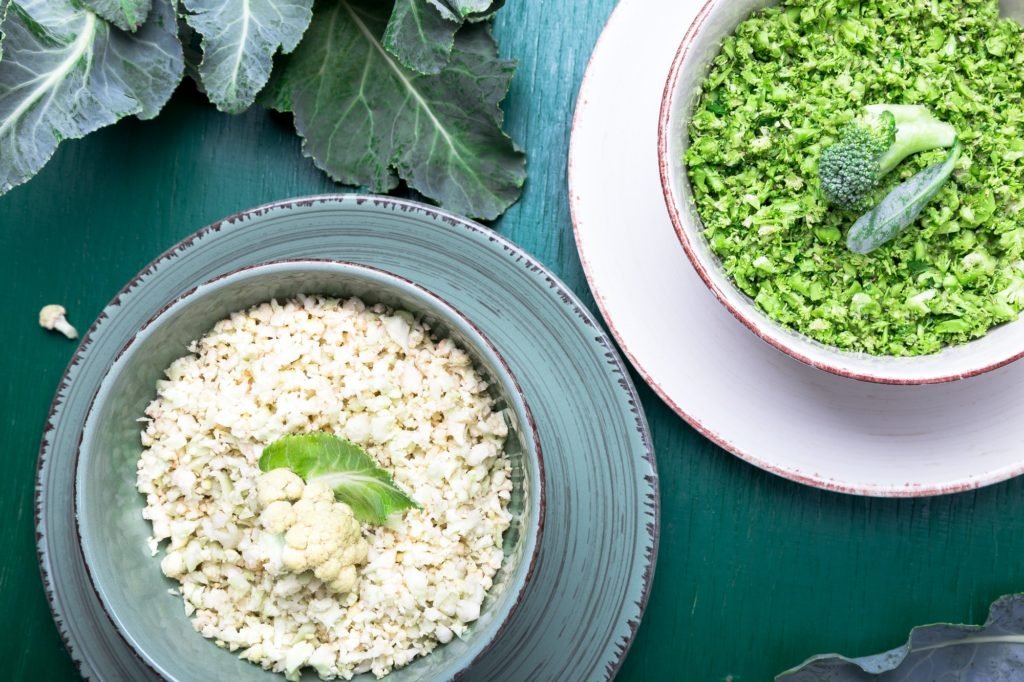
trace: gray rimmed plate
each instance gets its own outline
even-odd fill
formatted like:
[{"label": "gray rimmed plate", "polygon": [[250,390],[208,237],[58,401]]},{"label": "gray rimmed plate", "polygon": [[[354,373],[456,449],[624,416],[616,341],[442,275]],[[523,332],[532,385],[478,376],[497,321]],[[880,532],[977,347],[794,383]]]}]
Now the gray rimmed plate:
[{"label": "gray rimmed plate", "polygon": [[498,642],[474,666],[465,678],[484,680],[592,679],[611,678],[623,660],[647,601],[657,548],[657,476],[646,423],[631,381],[609,339],[577,299],[561,282],[525,253],[485,228],[435,209],[408,201],[347,195],[298,199],[256,208],[210,226],[182,241],[143,270],[102,312],[73,357],[54,400],[41,447],[36,502],[39,559],[48,596],[58,627],[76,663],[86,678],[146,680],[155,675],[133,652],[108,620],[91,585],[75,533],[72,465],[88,407],[112,361],[144,320],[196,284],[247,265],[278,259],[321,258],[344,260],[384,269],[416,282],[451,302],[499,346],[531,405],[546,458],[547,521],[537,566],[521,605]]}]

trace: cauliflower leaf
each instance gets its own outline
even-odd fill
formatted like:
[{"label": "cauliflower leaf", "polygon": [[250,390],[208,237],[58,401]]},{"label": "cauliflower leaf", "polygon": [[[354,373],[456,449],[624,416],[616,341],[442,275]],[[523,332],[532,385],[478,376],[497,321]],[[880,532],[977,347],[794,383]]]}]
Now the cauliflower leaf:
[{"label": "cauliflower leaf", "polygon": [[384,35],[383,44],[405,67],[422,74],[437,74],[449,63],[455,37],[463,22],[450,12],[442,9],[427,0],[397,0]]},{"label": "cauliflower leaf", "polygon": [[87,8],[124,31],[134,32],[145,22],[152,8],[152,0],[82,0],[82,4]]},{"label": "cauliflower leaf", "polygon": [[203,57],[198,69],[200,79],[210,100],[223,112],[240,113],[251,105],[270,78],[273,55],[279,51],[287,55],[297,47],[311,20],[313,0],[183,0],[184,19],[202,38]]},{"label": "cauliflower leaf", "polygon": [[132,114],[144,119],[155,117],[180,82],[183,72],[182,48],[177,36],[177,20],[169,0],[156,2],[145,23],[132,35],[112,27],[95,14],[68,0],[21,0],[10,7],[0,28],[4,34],[4,54],[0,66],[0,195],[30,178],[48,161],[61,141],[79,138]]},{"label": "cauliflower leaf", "polygon": [[2,59],[3,53],[2,49],[3,45],[4,35],[3,26],[4,28],[4,22],[9,5],[9,0],[0,0],[0,59]]},{"label": "cauliflower leaf", "polygon": [[357,445],[329,433],[320,432],[307,434],[287,436],[276,441],[265,448],[259,460],[260,470],[266,472],[286,467],[308,483],[320,482],[333,490],[336,499],[348,505],[357,519],[363,523],[383,524],[391,514],[411,508],[421,508],[416,502],[397,486],[388,472],[379,467],[371,455]]},{"label": "cauliflower leaf", "polygon": [[297,131],[303,139],[303,153],[339,183],[365,187],[373,193],[394,190],[401,180],[447,209],[477,219],[494,220],[520,197],[525,179],[525,157],[502,129],[504,115],[499,105],[509,89],[515,65],[498,57],[496,44],[486,24],[468,25],[456,33],[448,63],[434,76],[409,71],[384,45],[384,35],[391,16],[390,5],[366,0],[340,0],[316,2],[313,21],[296,51],[280,60],[260,100],[276,110],[293,112]]},{"label": "cauliflower leaf", "polygon": [[449,63],[455,40],[455,36],[464,23],[489,19],[504,3],[500,0],[449,0],[449,5],[439,0],[397,0],[395,4],[384,35],[383,44],[406,68],[421,74],[437,74]]},{"label": "cauliflower leaf", "polygon": [[438,4],[445,4],[452,10],[460,16],[469,21],[481,21],[490,18],[504,4],[504,0],[444,0]]}]

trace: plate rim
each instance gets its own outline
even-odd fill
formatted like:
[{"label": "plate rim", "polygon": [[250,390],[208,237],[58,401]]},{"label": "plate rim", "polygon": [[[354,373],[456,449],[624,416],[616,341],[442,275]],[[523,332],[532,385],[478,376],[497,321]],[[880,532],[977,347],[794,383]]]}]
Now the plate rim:
[{"label": "plate rim", "polygon": [[[641,378],[667,406],[706,439],[739,459],[764,471],[799,484],[826,491],[859,496],[885,498],[912,498],[961,493],[999,483],[1024,474],[1024,461],[988,472],[983,476],[959,479],[946,484],[938,483],[916,486],[846,484],[817,474],[809,474],[773,463],[738,447],[725,436],[709,427],[683,407],[652,374],[647,365],[631,348],[610,310],[603,293],[605,288],[598,279],[588,255],[588,250],[581,226],[581,197],[576,165],[580,152],[579,124],[594,105],[588,101],[594,82],[594,64],[608,42],[606,38],[611,25],[623,23],[639,0],[621,0],[610,16],[589,59],[576,101],[571,127],[567,168],[570,214],[576,246],[584,274],[602,318],[621,351]],[[674,42],[672,51],[663,64],[647,64],[646,68],[664,69],[667,75],[679,42]],[[693,8],[695,18],[705,4],[711,4],[714,0],[686,0]],[[652,129],[658,125],[661,91],[652,112]],[[655,176],[659,176],[655,134],[654,158]],[[660,201],[667,225],[672,225],[667,210]],[[735,331],[749,334],[744,328],[738,326]],[[685,23],[687,31],[693,22],[692,18]],[[952,382],[945,385],[955,385],[961,382]],[[882,388],[890,385],[874,384]]]},{"label": "plate rim", "polygon": [[[51,559],[47,540],[49,530],[45,515],[48,483],[44,475],[53,458],[49,436],[57,427],[66,394],[98,328],[120,304],[121,297],[130,293],[151,276],[159,265],[191,247],[195,241],[237,221],[261,217],[268,212],[327,204],[343,211],[346,205],[370,203],[378,207],[394,207],[404,212],[415,211],[425,213],[434,220],[483,238],[507,254],[512,264],[544,276],[554,295],[597,335],[594,343],[604,346],[608,371],[618,373],[618,386],[623,390],[634,417],[633,425],[643,451],[640,458],[651,470],[638,477],[650,487],[646,502],[652,519],[644,525],[649,551],[641,551],[641,598],[636,604],[639,614],[625,622],[629,634],[608,648],[610,662],[604,666],[608,681],[613,679],[622,666],[636,638],[638,627],[648,604],[656,569],[660,537],[660,482],[651,432],[637,388],[629,375],[628,367],[597,320],[571,288],[536,258],[495,230],[441,208],[412,200],[381,195],[354,193],[320,193],[271,201],[228,215],[186,235],[155,257],[118,290],[89,326],[68,362],[59,380],[44,423],[37,457],[33,504],[36,558],[49,610],[64,647],[83,679],[103,679],[102,672],[92,669],[78,651],[50,575],[57,570]],[[120,630],[111,622],[111,626],[136,659],[160,677],[159,673],[126,642]],[[85,571],[89,570],[79,547],[75,560],[81,558]],[[104,618],[110,623],[109,614],[103,609]],[[72,499],[71,514],[76,515]],[[89,587],[95,591],[90,579]]]},{"label": "plate rim", "polygon": [[577,96],[570,128],[570,140],[567,167],[567,174],[570,216],[577,251],[586,280],[602,318],[623,354],[644,381],[668,407],[702,435],[715,444],[745,461],[774,474],[789,478],[788,472],[773,469],[771,465],[741,451],[725,438],[710,429],[683,409],[654,378],[629,346],[610,313],[588,257],[580,227],[576,195],[575,168],[577,141],[576,131],[584,112],[590,106],[586,98],[592,82],[594,62],[603,45],[607,43],[608,28],[625,14],[624,8],[630,5],[633,0],[621,0],[611,13],[588,60]]}]

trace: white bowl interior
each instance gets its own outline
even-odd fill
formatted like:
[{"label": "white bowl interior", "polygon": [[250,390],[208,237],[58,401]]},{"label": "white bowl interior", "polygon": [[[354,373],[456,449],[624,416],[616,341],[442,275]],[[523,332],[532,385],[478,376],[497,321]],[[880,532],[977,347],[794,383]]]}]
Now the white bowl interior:
[{"label": "white bowl interior", "polygon": [[1024,325],[1018,321],[992,329],[986,336],[964,345],[949,347],[936,354],[906,358],[853,353],[828,346],[784,326],[765,315],[747,295],[740,291],[727,276],[703,236],[703,224],[696,210],[691,186],[682,161],[689,144],[688,125],[711,62],[718,55],[722,42],[754,11],[775,4],[775,0],[711,0],[699,14],[684,39],[666,87],[659,138],[659,153],[669,212],[694,265],[708,286],[736,317],[767,342],[797,359],[832,373],[880,383],[919,384],[956,380],[986,372],[1018,359],[1024,352]]}]

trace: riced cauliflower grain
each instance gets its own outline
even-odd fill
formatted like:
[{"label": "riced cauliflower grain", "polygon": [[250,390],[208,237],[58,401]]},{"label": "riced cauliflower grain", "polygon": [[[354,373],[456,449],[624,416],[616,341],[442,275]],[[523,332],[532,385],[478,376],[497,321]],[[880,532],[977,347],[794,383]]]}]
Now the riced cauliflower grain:
[{"label": "riced cauliflower grain", "polygon": [[[273,301],[230,316],[189,347],[190,354],[172,363],[147,410],[136,484],[148,501],[143,513],[154,529],[148,545],[155,555],[162,546],[161,571],[180,582],[179,593],[197,631],[244,658],[295,680],[307,666],[324,679],[346,678],[369,671],[380,677],[468,631],[503,560],[502,537],[510,522],[511,469],[503,450],[507,427],[466,353],[447,339],[438,340],[412,315],[359,301],[301,296],[284,303]],[[257,463],[264,447],[287,434],[331,431],[363,446],[421,506],[382,526],[359,525],[328,488],[305,482],[286,468],[261,474]],[[311,537],[329,527],[331,541]]]}]

